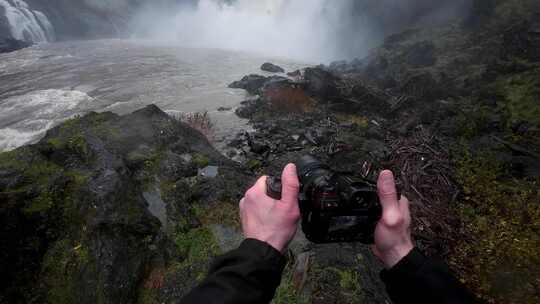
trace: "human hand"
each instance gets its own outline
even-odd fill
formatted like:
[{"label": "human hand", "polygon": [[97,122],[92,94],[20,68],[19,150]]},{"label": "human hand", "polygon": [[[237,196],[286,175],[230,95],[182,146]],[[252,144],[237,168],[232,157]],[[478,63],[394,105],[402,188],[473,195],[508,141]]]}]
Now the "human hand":
[{"label": "human hand", "polygon": [[372,248],[375,255],[384,263],[388,269],[394,266],[411,251],[414,247],[412,240],[410,227],[411,223],[411,218],[409,208],[409,202],[407,198],[403,196],[398,200],[394,176],[391,171],[386,170],[380,173],[377,184],[379,197],[383,210],[382,216],[377,225],[375,232],[375,244]]},{"label": "human hand", "polygon": [[295,234],[297,229],[297,224],[300,218],[300,213],[298,204],[299,182],[295,164],[289,164],[284,169],[282,175],[282,200],[275,200],[266,195],[266,176],[261,177],[253,187],[248,190],[240,202],[240,213],[243,231],[246,238],[253,238],[267,243],[279,251],[283,253]]}]

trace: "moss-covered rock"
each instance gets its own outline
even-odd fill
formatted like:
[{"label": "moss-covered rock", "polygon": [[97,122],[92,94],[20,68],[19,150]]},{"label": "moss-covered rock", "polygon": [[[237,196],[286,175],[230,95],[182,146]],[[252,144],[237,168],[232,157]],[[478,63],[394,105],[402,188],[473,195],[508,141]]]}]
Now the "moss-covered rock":
[{"label": "moss-covered rock", "polygon": [[[203,275],[210,258],[216,255],[218,248],[209,227],[202,226],[193,209],[199,204],[201,209],[218,202],[218,198],[229,199],[238,197],[239,186],[246,182],[240,168],[220,155],[209,143],[205,136],[172,118],[153,105],[128,115],[120,116],[110,113],[94,113],[72,119],[47,132],[46,136],[37,144],[0,154],[0,218],[4,224],[0,230],[2,250],[1,256],[2,288],[2,299],[11,303],[34,302],[63,303],[134,303],[140,296],[148,300],[150,293],[144,293],[143,282],[155,281],[155,269],[201,269],[183,280],[186,286],[195,284]],[[221,166],[225,172],[212,180],[197,177],[196,167],[181,156],[185,154],[204,155],[205,161]],[[149,189],[154,189],[157,183],[161,193],[167,218],[164,226],[154,215],[143,193]],[[222,190],[209,193],[205,190],[220,184]],[[225,187],[232,183],[236,187]]]}]

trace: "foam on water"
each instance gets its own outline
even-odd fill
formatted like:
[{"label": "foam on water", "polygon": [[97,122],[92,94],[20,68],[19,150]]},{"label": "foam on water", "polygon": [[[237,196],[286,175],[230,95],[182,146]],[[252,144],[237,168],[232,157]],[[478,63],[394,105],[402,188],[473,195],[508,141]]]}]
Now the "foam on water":
[{"label": "foam on water", "polygon": [[65,120],[70,118],[77,114],[84,113],[86,109],[94,99],[83,92],[77,91],[51,90],[39,90],[24,95],[11,97],[3,101],[0,105],[0,151],[5,151],[14,149],[25,144],[36,142],[44,135],[46,131]]}]

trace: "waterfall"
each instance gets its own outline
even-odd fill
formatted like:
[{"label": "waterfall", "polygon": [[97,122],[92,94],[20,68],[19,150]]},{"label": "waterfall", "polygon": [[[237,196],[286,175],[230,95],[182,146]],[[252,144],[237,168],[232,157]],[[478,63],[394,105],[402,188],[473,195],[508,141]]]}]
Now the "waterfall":
[{"label": "waterfall", "polygon": [[30,9],[27,3],[22,0],[0,0],[0,5],[5,9],[5,16],[8,21],[13,38],[33,42],[45,42],[54,40],[55,36],[53,27],[46,15],[39,11]]}]

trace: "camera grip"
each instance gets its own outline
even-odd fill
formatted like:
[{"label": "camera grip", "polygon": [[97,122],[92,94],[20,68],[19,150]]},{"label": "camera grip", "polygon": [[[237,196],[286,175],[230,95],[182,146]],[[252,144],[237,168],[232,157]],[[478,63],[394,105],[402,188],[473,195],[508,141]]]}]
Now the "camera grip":
[{"label": "camera grip", "polygon": [[270,197],[276,200],[281,200],[282,196],[282,183],[281,178],[277,177],[268,176],[266,180],[266,194]]}]

